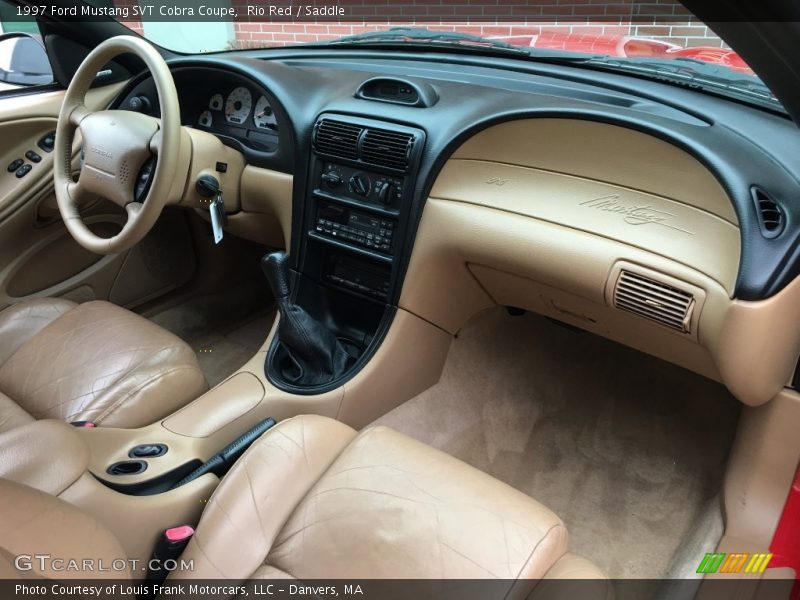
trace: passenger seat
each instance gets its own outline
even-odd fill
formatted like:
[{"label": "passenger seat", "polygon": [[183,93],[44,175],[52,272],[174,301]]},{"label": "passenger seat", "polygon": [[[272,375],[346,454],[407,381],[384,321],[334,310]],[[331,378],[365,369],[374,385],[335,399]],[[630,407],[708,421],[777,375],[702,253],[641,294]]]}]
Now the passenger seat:
[{"label": "passenger seat", "polygon": [[[554,513],[530,497],[438,450],[384,427],[368,428],[360,433],[335,420],[318,416],[299,416],[280,423],[259,439],[227,474],[207,505],[195,534],[181,558],[194,561],[194,571],[173,573],[171,579],[241,580],[269,578],[334,579],[505,579],[502,597],[527,598],[535,589],[539,579],[565,578],[598,580],[591,597],[608,598],[610,588],[602,572],[589,562],[568,553],[567,529]],[[46,552],[47,531],[33,532],[15,526],[22,522],[36,522],[21,514],[36,503],[19,502],[19,489],[11,494],[17,498],[9,507],[8,487],[19,484],[0,483],[0,539],[10,554]],[[61,529],[57,535],[69,536],[74,544],[81,538]]]}]

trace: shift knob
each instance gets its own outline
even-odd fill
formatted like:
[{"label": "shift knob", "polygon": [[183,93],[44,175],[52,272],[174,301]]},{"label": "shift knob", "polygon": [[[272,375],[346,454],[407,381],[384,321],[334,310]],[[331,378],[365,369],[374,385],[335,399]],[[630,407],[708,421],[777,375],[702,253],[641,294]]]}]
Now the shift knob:
[{"label": "shift knob", "polygon": [[261,267],[273,294],[276,299],[287,299],[290,293],[289,274],[289,269],[288,264],[289,256],[286,252],[280,251],[276,251],[263,256],[261,260]]}]

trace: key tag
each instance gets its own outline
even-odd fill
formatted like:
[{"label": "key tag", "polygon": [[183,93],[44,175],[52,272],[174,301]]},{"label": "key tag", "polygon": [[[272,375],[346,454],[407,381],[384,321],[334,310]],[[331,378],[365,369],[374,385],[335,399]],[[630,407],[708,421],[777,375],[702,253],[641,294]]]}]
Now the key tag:
[{"label": "key tag", "polygon": [[224,203],[221,192],[219,192],[210,207],[210,214],[214,243],[219,244],[223,238],[223,228],[227,223],[227,215],[225,211]]}]

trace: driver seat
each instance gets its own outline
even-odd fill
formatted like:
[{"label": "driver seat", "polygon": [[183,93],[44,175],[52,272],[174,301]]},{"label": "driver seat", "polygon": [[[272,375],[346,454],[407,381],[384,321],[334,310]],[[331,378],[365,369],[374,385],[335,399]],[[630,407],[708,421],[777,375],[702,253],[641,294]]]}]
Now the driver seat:
[{"label": "driver seat", "polygon": [[204,393],[208,387],[193,350],[179,338],[142,317],[108,302],[96,301],[79,304],[61,299],[46,298],[23,301],[0,312],[0,433],[38,419],[56,419],[69,422],[88,421],[100,426],[135,428],[150,424],[168,415]]}]

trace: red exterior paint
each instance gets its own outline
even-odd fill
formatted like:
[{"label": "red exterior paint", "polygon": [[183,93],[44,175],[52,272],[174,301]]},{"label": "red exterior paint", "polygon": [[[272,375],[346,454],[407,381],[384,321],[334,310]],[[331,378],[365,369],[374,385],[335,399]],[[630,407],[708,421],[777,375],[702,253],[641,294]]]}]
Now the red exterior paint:
[{"label": "red exterior paint", "polygon": [[770,563],[770,568],[789,567],[794,569],[796,581],[790,598],[797,600],[800,596],[800,467],[798,469],[785,504],[783,512],[770,547],[773,557]]},{"label": "red exterior paint", "polygon": [[661,40],[655,40],[622,35],[548,32],[544,31],[539,34],[527,35],[491,36],[514,45],[521,46],[632,58],[652,57],[669,58],[682,57],[725,66],[749,75],[754,74],[742,59],[733,50],[706,46],[685,48],[673,43]]}]

